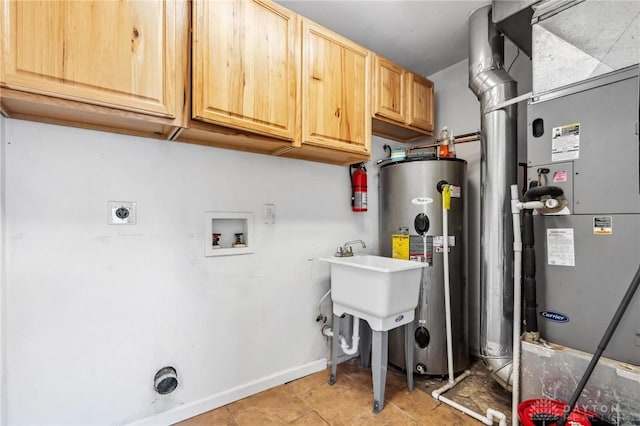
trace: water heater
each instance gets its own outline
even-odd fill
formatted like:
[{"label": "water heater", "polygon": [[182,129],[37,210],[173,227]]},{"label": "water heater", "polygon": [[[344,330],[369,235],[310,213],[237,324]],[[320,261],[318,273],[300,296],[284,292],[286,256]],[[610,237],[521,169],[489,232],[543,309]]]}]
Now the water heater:
[{"label": "water heater", "polygon": [[380,201],[379,233],[381,254],[385,256],[424,262],[430,264],[424,271],[421,283],[420,298],[415,317],[413,342],[414,366],[406,366],[404,351],[404,328],[391,330],[389,336],[389,363],[402,368],[410,368],[419,373],[437,375],[447,375],[443,253],[442,195],[438,190],[438,183],[445,182],[452,186],[451,203],[448,218],[450,282],[454,371],[462,371],[469,365],[467,321],[467,222],[466,218],[467,182],[467,163],[461,159],[420,155],[408,157],[400,161],[385,160],[380,163],[379,189]]}]

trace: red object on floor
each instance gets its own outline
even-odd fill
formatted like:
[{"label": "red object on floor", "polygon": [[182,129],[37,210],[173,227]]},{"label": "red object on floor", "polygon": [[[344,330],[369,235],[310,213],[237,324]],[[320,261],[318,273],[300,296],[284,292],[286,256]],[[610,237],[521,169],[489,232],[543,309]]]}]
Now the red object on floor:
[{"label": "red object on floor", "polygon": [[[535,426],[543,424],[539,421],[534,423],[534,415],[541,419],[545,415],[549,415],[550,420],[545,423],[548,426],[556,425],[556,421],[549,421],[553,418],[562,416],[568,407],[566,403],[559,401],[547,399],[532,399],[523,401],[518,405],[518,417],[521,423],[525,426]],[[597,414],[580,408],[575,408],[571,413],[567,419],[566,426],[591,426],[590,418],[597,417]]]}]

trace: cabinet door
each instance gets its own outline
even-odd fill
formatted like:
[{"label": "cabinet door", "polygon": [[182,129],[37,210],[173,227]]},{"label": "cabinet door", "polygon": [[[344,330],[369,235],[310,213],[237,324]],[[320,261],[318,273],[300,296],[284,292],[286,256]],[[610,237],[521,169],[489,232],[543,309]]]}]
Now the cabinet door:
[{"label": "cabinet door", "polygon": [[407,81],[405,77],[406,71],[405,69],[379,56],[374,56],[374,82],[373,87],[374,93],[373,112],[375,116],[387,118],[405,124],[405,117],[406,103],[405,99],[406,85]]},{"label": "cabinet door", "polygon": [[302,118],[302,143],[361,153],[369,153],[371,140],[370,89],[370,51],[314,23],[304,20],[303,25],[302,96],[303,107]]},{"label": "cabinet door", "polygon": [[169,117],[175,117],[176,75],[176,2],[170,0],[164,1],[49,1],[45,0],[13,1],[4,0],[0,13],[0,21],[2,25],[2,47],[4,51],[0,77],[3,87],[39,94]]},{"label": "cabinet door", "polygon": [[407,124],[410,126],[432,132],[434,125],[434,93],[433,84],[430,80],[421,77],[412,73],[406,73],[408,92],[408,101]]},{"label": "cabinet door", "polygon": [[299,87],[299,51],[300,41],[297,17],[294,13],[271,2],[255,0],[194,0],[193,5],[193,118],[204,121],[291,140],[295,139],[298,120],[297,107]]}]

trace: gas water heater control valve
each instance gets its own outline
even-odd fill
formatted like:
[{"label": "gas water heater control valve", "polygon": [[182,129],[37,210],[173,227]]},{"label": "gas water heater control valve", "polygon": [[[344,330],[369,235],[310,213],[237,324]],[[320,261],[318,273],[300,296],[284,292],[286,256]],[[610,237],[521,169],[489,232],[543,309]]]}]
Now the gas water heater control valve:
[{"label": "gas water heater control valve", "polygon": [[425,236],[428,230],[429,230],[430,222],[428,216],[424,213],[420,213],[415,217],[414,222],[414,227],[417,233],[421,236]]}]

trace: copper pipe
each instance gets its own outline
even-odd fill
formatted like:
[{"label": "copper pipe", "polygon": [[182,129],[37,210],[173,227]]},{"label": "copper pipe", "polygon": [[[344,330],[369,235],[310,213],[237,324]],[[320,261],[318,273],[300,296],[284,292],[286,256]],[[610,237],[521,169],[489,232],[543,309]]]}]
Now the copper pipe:
[{"label": "copper pipe", "polygon": [[[469,142],[480,141],[480,131],[468,133],[454,136],[454,143],[456,144]],[[416,146],[411,149],[417,149],[430,148],[437,147],[443,139],[437,139],[431,144]]]}]

